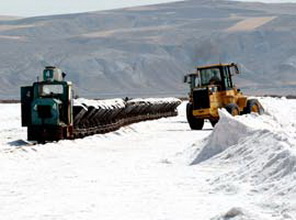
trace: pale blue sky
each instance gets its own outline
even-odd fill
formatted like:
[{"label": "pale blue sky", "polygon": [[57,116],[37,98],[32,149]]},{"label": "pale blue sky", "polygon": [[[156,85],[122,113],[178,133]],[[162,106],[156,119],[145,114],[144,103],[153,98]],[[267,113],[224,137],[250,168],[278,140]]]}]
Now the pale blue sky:
[{"label": "pale blue sky", "polygon": [[[182,1],[184,0],[0,0],[0,16],[3,15],[19,16],[26,17],[44,15],[62,14],[83,12],[104,10],[120,8],[136,6],[147,5],[169,2]],[[239,1],[256,1],[269,3],[273,3],[296,2],[296,0],[236,0]]]},{"label": "pale blue sky", "polygon": [[43,15],[61,14],[81,12],[92,11],[105,10],[119,8],[127,7],[144,5],[160,3],[178,1],[176,0],[0,0],[0,15],[25,16],[25,17]]}]

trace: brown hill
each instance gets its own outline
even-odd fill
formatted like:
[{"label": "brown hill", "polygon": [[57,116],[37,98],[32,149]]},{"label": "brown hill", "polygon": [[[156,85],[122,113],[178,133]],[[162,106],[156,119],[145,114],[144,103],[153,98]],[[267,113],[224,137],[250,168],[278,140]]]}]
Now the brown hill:
[{"label": "brown hill", "polygon": [[77,95],[85,97],[164,96],[171,95],[184,96],[187,92],[187,86],[182,84],[182,76],[193,70],[193,66],[211,63],[226,62],[235,62],[240,63],[243,74],[237,77],[237,83],[246,93],[259,94],[290,94],[295,95],[296,79],[296,27],[295,18],[296,4],[278,4],[246,3],[226,1],[190,0],[189,1],[109,11],[53,16],[35,17],[23,19],[0,19],[0,73],[1,79],[0,98],[18,98],[20,86],[32,83],[46,65],[55,65],[61,67],[67,74],[67,79],[73,81]]}]

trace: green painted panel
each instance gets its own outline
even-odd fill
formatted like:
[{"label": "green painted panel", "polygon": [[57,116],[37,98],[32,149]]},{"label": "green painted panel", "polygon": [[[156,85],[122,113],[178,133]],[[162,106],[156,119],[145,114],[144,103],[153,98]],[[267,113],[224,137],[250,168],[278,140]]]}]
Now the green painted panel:
[{"label": "green painted panel", "polygon": [[60,100],[48,98],[38,98],[40,99],[35,99],[32,103],[31,107],[32,121],[32,125],[41,125],[45,124],[50,125],[59,125],[60,123],[60,118],[59,120],[60,114],[59,107],[62,103]]}]

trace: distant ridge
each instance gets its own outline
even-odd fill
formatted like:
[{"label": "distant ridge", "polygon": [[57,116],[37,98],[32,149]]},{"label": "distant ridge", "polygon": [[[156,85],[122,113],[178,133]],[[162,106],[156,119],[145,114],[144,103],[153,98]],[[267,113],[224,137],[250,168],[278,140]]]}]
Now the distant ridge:
[{"label": "distant ridge", "polygon": [[0,99],[19,99],[19,86],[31,84],[47,65],[54,65],[60,67],[67,73],[67,80],[73,81],[76,94],[82,97],[93,98],[167,96],[187,96],[188,86],[182,83],[182,76],[194,70],[194,66],[222,62],[236,62],[240,64],[242,74],[235,78],[236,83],[245,93],[257,95],[271,94],[284,95],[296,95],[296,30],[295,16],[296,4],[279,4],[247,3],[227,1],[188,0],[188,1],[149,6],[107,11],[15,19],[5,19],[0,16],[0,84]]},{"label": "distant ridge", "polygon": [[14,20],[21,19],[22,19],[22,17],[12,16],[1,16],[0,14],[0,21]]}]

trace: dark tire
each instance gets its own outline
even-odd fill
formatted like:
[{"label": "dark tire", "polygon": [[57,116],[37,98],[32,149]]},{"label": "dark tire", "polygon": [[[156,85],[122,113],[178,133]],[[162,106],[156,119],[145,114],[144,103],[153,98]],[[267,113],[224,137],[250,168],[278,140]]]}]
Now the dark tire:
[{"label": "dark tire", "polygon": [[251,99],[247,101],[247,104],[245,108],[244,109],[244,114],[248,114],[252,112],[260,114],[263,114],[264,112],[264,110],[262,106],[257,99]]},{"label": "dark tire", "polygon": [[192,112],[193,108],[191,103],[188,103],[187,106],[186,110],[187,120],[191,129],[194,130],[201,130],[203,127],[204,123],[204,119],[195,118],[192,114]]},{"label": "dark tire", "polygon": [[240,113],[238,105],[234,104],[236,103],[233,103],[229,104],[224,108],[233,116],[239,115]]},{"label": "dark tire", "polygon": [[212,127],[216,127],[214,126],[218,123],[219,119],[210,119],[210,124],[211,122]]}]

